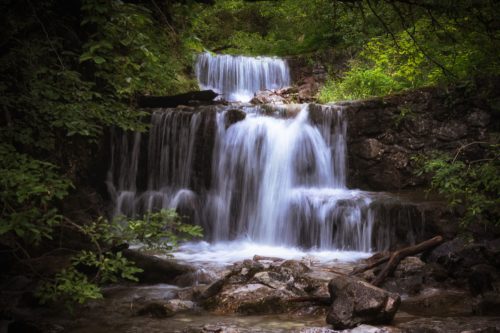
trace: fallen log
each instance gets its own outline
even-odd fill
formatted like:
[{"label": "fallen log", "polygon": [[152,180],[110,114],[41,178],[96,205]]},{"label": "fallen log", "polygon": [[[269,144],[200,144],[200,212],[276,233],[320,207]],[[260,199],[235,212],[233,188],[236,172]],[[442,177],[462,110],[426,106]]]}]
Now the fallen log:
[{"label": "fallen log", "polygon": [[383,256],[381,257],[377,260],[373,261],[373,262],[361,267],[354,269],[349,275],[349,276],[353,276],[364,272],[380,265],[390,260],[391,255],[390,253]]},{"label": "fallen log", "polygon": [[187,93],[169,96],[139,96],[137,100],[137,106],[143,108],[160,108],[175,107],[179,105],[184,105],[188,104],[193,101],[209,102],[213,100],[219,95],[212,90],[205,90],[201,91],[192,91]]},{"label": "fallen log", "polygon": [[[387,276],[391,274],[397,267],[401,260],[408,256],[414,255],[423,252],[432,248],[442,243],[444,240],[442,236],[437,236],[413,246],[408,247],[394,252],[390,257],[386,265],[382,270],[371,283],[375,286],[380,286]],[[382,261],[383,258],[378,261]]]}]

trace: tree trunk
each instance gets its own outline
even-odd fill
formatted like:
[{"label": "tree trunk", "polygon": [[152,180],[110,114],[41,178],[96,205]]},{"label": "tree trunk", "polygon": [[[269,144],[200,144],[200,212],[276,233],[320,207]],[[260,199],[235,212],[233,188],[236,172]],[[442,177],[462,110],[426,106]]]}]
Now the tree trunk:
[{"label": "tree trunk", "polygon": [[179,105],[186,105],[192,101],[196,101],[209,102],[214,100],[218,95],[218,94],[211,90],[205,90],[201,91],[194,91],[182,94],[175,95],[171,96],[139,96],[137,103],[138,107],[145,108],[162,108],[175,107]]}]

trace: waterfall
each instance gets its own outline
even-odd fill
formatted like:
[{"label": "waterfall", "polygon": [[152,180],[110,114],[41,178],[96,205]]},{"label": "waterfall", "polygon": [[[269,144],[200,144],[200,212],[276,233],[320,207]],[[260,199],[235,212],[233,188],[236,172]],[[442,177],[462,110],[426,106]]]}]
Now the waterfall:
[{"label": "waterfall", "polygon": [[[108,188],[115,202],[114,216],[121,215],[134,216],[148,211],[166,208],[177,208],[185,206],[196,206],[197,195],[189,189],[191,183],[195,149],[195,135],[201,127],[202,113],[183,112],[173,109],[155,111],[151,116],[151,127],[148,138],[147,150],[141,151],[141,133],[136,133],[131,137],[130,133],[112,134],[112,161],[107,179]],[[141,154],[146,157],[142,165],[146,172],[146,180],[141,189],[138,191],[138,166],[141,161]]]},{"label": "waterfall", "polygon": [[256,91],[269,89],[278,89],[289,86],[291,82],[288,66],[284,60],[278,58],[268,57],[252,57],[225,55],[212,55],[209,53],[203,53],[198,56],[196,63],[195,70],[201,89],[211,89],[222,95],[221,98],[230,101],[249,102]]},{"label": "waterfall", "polygon": [[[138,216],[147,211],[174,207],[192,222],[204,226],[206,239],[214,243],[245,240],[274,246],[363,251],[386,250],[400,243],[413,243],[422,236],[424,216],[415,206],[394,198],[387,194],[347,189],[347,136],[348,126],[344,110],[338,106],[305,105],[257,106],[232,104],[216,106],[199,106],[195,108],[159,109],[152,113],[149,134],[112,132],[111,161],[107,184],[114,203],[114,215]],[[275,87],[289,83],[288,72],[284,62],[278,59],[202,55],[198,58],[197,71],[201,85],[216,87],[227,96],[234,96],[265,87]]]}]

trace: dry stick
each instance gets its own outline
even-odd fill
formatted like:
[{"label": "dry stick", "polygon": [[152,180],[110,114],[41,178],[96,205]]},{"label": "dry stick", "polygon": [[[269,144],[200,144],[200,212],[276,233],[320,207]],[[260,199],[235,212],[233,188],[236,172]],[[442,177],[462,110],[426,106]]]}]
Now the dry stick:
[{"label": "dry stick", "polygon": [[[444,73],[449,75],[453,77],[456,77],[456,75],[432,57],[425,51],[417,41],[415,35],[410,32],[407,26],[405,18],[398,7],[393,3],[390,3],[395,12],[397,13],[400,19],[402,26],[404,30],[412,40],[414,44],[426,58],[439,67],[443,72]],[[415,30],[415,25],[414,28]]]},{"label": "dry stick", "polygon": [[414,255],[434,247],[442,243],[444,239],[442,236],[437,236],[416,245],[412,246],[396,251],[392,254],[388,263],[384,268],[371,283],[376,286],[379,286],[383,282],[385,278],[395,270],[401,260],[407,256]]},{"label": "dry stick", "polygon": [[454,157],[451,163],[454,163],[460,154],[462,150],[463,150],[472,145],[477,144],[488,144],[488,142],[480,141],[476,141],[463,145],[458,148]]}]

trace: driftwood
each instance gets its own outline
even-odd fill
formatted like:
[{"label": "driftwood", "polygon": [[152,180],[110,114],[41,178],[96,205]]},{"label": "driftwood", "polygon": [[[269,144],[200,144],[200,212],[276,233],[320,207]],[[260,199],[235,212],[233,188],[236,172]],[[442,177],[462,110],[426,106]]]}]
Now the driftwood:
[{"label": "driftwood", "polygon": [[359,268],[354,269],[349,275],[351,276],[356,275],[388,262],[386,265],[371,283],[376,286],[380,286],[387,276],[391,274],[397,267],[401,260],[408,256],[414,255],[430,249],[442,243],[444,238],[441,236],[437,236],[413,246],[407,247],[388,254],[377,254],[371,257],[368,264]]},{"label": "driftwood", "polygon": [[138,107],[145,108],[150,108],[175,107],[179,105],[185,105],[192,101],[196,101],[209,102],[214,100],[218,95],[218,94],[211,90],[205,90],[201,91],[193,91],[186,93],[177,95],[169,96],[140,96],[137,101]]},{"label": "driftwood", "polygon": [[394,252],[391,256],[387,264],[377,276],[371,283],[376,286],[380,286],[384,279],[394,271],[402,259],[408,256],[414,255],[423,252],[436,246],[442,243],[444,239],[442,236],[437,236],[413,246],[408,247]]},{"label": "driftwood", "polygon": [[351,276],[359,274],[378,266],[390,260],[391,254],[389,251],[387,254],[384,254],[378,253],[366,260],[369,262],[364,266],[359,267],[353,270],[349,275]]}]

